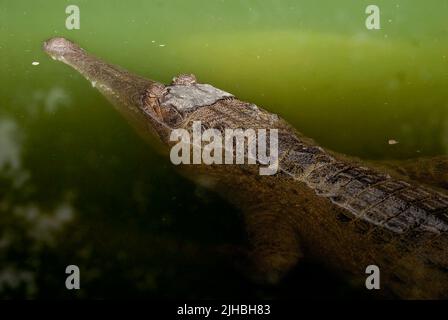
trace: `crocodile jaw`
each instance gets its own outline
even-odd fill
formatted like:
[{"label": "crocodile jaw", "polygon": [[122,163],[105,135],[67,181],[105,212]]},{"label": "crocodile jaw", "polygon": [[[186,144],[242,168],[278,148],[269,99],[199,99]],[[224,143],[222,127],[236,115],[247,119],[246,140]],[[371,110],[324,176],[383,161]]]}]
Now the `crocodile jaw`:
[{"label": "crocodile jaw", "polygon": [[149,113],[144,100],[148,89],[155,85],[162,86],[164,85],[131,73],[120,67],[109,64],[98,58],[89,54],[83,49],[71,41],[60,37],[47,40],[43,44],[43,49],[51,58],[62,62],[72,67],[82,75],[115,106],[116,109],[126,117],[143,137],[147,138],[149,130],[151,135],[155,135],[161,138],[168,134],[168,129],[155,114]]}]

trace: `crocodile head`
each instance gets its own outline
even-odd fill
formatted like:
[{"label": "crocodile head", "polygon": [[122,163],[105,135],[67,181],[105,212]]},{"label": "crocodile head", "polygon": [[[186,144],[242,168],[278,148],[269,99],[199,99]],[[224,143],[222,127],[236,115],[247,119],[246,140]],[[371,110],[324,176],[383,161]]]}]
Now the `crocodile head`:
[{"label": "crocodile head", "polygon": [[167,141],[174,124],[179,122],[179,114],[172,105],[161,106],[159,101],[167,92],[166,87],[162,84],[131,73],[117,66],[109,64],[98,58],[91,55],[70,40],[58,37],[50,39],[44,42],[43,49],[49,56],[56,60],[63,62],[76,70],[82,75],[112,103],[133,125],[142,136],[146,138],[153,135],[158,136],[163,142]]}]

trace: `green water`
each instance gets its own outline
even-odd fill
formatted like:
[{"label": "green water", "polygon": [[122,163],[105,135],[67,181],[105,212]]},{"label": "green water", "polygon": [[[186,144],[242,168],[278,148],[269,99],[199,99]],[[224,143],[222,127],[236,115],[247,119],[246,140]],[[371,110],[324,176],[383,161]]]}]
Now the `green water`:
[{"label": "green water", "polygon": [[[212,193],[195,186],[178,175],[168,161],[158,155],[139,139],[128,125],[88,83],[65,65],[50,60],[41,50],[42,41],[54,36],[65,36],[106,60],[156,80],[167,82],[177,73],[193,71],[201,82],[210,83],[282,116],[304,133],[328,148],[369,159],[397,159],[448,153],[448,44],[447,1],[374,1],[381,9],[381,30],[368,31],[364,26],[366,1],[178,1],[14,1],[0,0],[0,297],[202,297],[344,297],[358,295],[341,281],[317,266],[300,266],[286,282],[275,288],[255,286],[238,273],[220,253],[227,246],[244,244],[244,232],[236,210]],[[65,266],[76,263],[81,269],[81,291],[65,290]],[[77,4],[81,11],[81,30],[67,30],[65,9],[68,4]],[[389,145],[388,139],[398,140],[399,144]]]}]

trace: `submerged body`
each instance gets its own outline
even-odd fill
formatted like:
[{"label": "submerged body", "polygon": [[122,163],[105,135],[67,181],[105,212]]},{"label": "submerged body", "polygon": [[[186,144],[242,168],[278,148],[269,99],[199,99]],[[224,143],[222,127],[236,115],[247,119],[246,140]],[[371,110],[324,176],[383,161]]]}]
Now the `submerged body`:
[{"label": "submerged body", "polygon": [[[322,149],[312,140],[304,137],[282,119],[252,104],[241,101],[230,94],[206,84],[198,84],[192,75],[180,75],[168,86],[133,75],[120,68],[108,64],[90,55],[70,41],[56,37],[46,42],[43,48],[49,55],[74,67],[98,88],[138,129],[143,136],[156,135],[167,149],[174,144],[169,138],[172,130],[182,128],[191,131],[193,121],[200,121],[205,128],[215,128],[222,132],[226,129],[278,129],[278,172],[271,176],[259,176],[258,165],[184,165],[183,172],[196,181],[217,191],[243,211],[251,247],[248,254],[253,278],[275,283],[305,255],[352,276],[356,282],[363,283],[366,277],[365,270],[368,265],[377,265],[381,271],[381,287],[386,294],[408,298],[448,298],[448,195],[442,188],[427,186],[390,171],[379,170],[344,156]],[[439,186],[445,186],[444,175],[433,175],[432,180]],[[447,169],[447,160],[441,159],[439,165],[442,170]],[[411,176],[424,180],[420,172]]]}]

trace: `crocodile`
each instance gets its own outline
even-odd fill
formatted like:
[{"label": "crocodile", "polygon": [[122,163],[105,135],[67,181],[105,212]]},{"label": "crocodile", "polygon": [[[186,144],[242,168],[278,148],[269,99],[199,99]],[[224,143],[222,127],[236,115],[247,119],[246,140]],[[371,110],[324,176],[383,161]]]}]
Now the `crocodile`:
[{"label": "crocodile", "polygon": [[144,138],[149,138],[166,154],[174,142],[169,140],[171,131],[179,127],[191,131],[193,121],[201,121],[203,128],[215,128],[222,131],[229,128],[278,129],[278,172],[273,175],[260,175],[258,169],[261,163],[227,165],[209,164],[181,165],[180,171],[198,183],[211,188],[241,210],[249,244],[243,259],[245,268],[253,279],[265,283],[277,283],[301,261],[311,259],[331,268],[357,285],[365,285],[367,266],[376,265],[380,271],[381,295],[387,297],[414,299],[448,298],[448,199],[447,184],[448,160],[442,156],[437,159],[436,166],[432,160],[409,162],[400,170],[399,164],[385,165],[364,161],[320,147],[316,142],[302,134],[280,117],[254,104],[242,101],[233,95],[207,84],[198,83],[194,75],[183,74],[176,77],[167,85],[136,75],[91,55],[75,43],[64,38],[53,38],[44,42],[43,49],[52,58],[63,62],[79,72],[115,106]]}]

